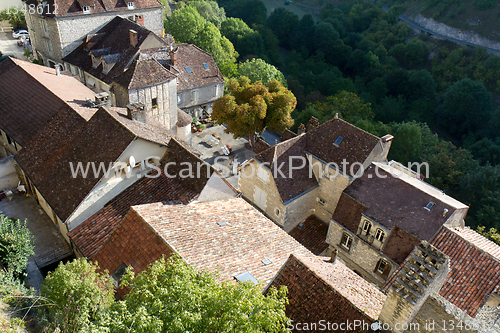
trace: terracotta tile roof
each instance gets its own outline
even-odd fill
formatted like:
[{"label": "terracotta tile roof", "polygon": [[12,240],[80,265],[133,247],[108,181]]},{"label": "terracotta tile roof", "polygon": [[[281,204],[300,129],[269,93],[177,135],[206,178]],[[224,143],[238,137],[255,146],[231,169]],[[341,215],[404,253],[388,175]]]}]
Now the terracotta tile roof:
[{"label": "terracotta tile roof", "polygon": [[164,68],[159,62],[154,59],[144,59],[135,61],[123,74],[117,77],[115,81],[128,89],[137,89],[165,83],[175,79],[176,77],[173,73]]},{"label": "terracotta tile roof", "polygon": [[[111,163],[116,161],[125,149],[136,136],[111,116],[105,109],[100,108],[88,122],[74,129],[73,133],[69,134],[66,142],[60,142],[61,146],[51,151],[45,148],[51,145],[53,141],[50,137],[59,137],[64,129],[51,126],[46,127],[33,141],[36,143],[21,150],[17,159],[19,165],[62,221],[66,220],[98,182],[101,178],[91,177],[83,177],[79,174],[76,178],[72,177],[70,162],[75,165],[81,161],[85,166],[87,162],[102,162],[107,166]],[[42,159],[44,163],[36,163]]]},{"label": "terracotta tile roof", "polygon": [[439,294],[474,318],[488,297],[500,284],[500,262],[498,256],[500,249],[498,245],[494,244],[475,232],[468,228],[463,228],[457,229],[453,228],[443,227],[431,243],[449,257],[450,263],[450,271],[446,281],[439,292]]},{"label": "terracotta tile roof", "polygon": [[[393,177],[391,174],[380,168],[376,174],[376,167],[372,165],[364,172],[363,176],[353,181],[350,185],[343,192],[368,208],[362,212],[366,215],[390,230],[395,226],[398,226],[421,240],[430,240],[438,231],[455,210],[454,208],[422,190],[404,181],[400,178]],[[431,201],[436,204],[429,211],[423,208]],[[447,216],[443,216],[443,209],[448,209]]]},{"label": "terracotta tile roof", "polygon": [[286,308],[286,315],[296,323],[310,323],[323,321],[333,323],[344,323],[348,320],[352,322],[357,319],[369,323],[377,320],[386,299],[385,295],[375,287],[356,274],[338,260],[334,263],[326,262],[325,258],[312,256],[291,255],[270,285],[278,288],[282,285],[287,286],[289,303]]},{"label": "terracotta tile roof", "polygon": [[[49,17],[59,17],[80,15],[83,16],[89,14],[83,14],[83,6],[89,6],[92,13],[97,13],[126,11],[130,11],[125,3],[132,0],[50,0],[46,2],[50,5],[50,10],[45,10],[43,15]],[[161,7],[161,3],[156,0],[133,0],[134,7],[135,9],[139,9]],[[38,2],[34,0],[27,0],[27,4],[37,4]],[[58,6],[54,8],[54,4]]]},{"label": "terracotta tile roof", "polygon": [[[259,282],[268,283],[286,261],[290,253],[299,254],[310,254],[310,252],[244,200],[239,198],[206,203],[193,203],[186,206],[166,206],[160,203],[137,206],[131,208],[154,229],[159,236],[187,262],[201,268],[220,271],[222,280],[233,280],[236,275],[249,271]],[[261,261],[269,258],[272,262],[266,265]],[[218,222],[227,222],[222,227]]]},{"label": "terracotta tile roof", "polygon": [[256,154],[259,154],[271,147],[265,140],[258,138],[260,139],[257,139],[253,148],[253,152]]},{"label": "terracotta tile roof", "polygon": [[[336,163],[340,168],[344,159],[348,164],[347,171],[355,162],[363,163],[375,147],[380,142],[379,138],[360,129],[338,118],[335,118],[319,126],[314,128],[304,134],[299,135],[294,137],[268,149],[255,156],[255,159],[261,162],[272,163],[277,160],[279,165],[283,162],[285,163],[281,169],[286,176],[288,174],[290,157],[295,156],[305,157],[308,152],[323,161],[330,163]],[[280,177],[275,177],[275,181],[283,201],[286,202],[313,187],[317,182],[315,176],[309,177],[309,170],[307,165],[300,170],[294,170],[294,175],[293,179]],[[340,136],[344,137],[339,145],[333,144]],[[294,159],[295,166],[301,165],[301,161]],[[353,168],[355,173],[358,170]]]},{"label": "terracotta tile roof", "polygon": [[[63,75],[57,76],[54,69],[11,58],[7,58],[0,63],[0,110],[0,127],[23,147],[55,116],[60,108],[70,105],[83,117],[87,119],[93,114],[93,110],[81,106],[87,97],[92,98],[94,93],[74,78]],[[29,87],[28,92],[25,87]],[[74,91],[73,95],[69,92]]]},{"label": "terracotta tile roof", "polygon": [[74,229],[67,233],[68,235],[84,257],[92,259],[111,235],[130,209],[131,206],[150,203],[175,201],[179,203],[186,204],[195,198],[199,193],[183,186],[175,179],[168,178],[163,172],[160,177],[154,178],[144,178],[138,181],[108,203],[101,209]]},{"label": "terracotta tile roof", "polygon": [[[155,58],[164,66],[173,73],[178,74],[178,92],[215,83],[220,83],[225,81],[217,66],[212,56],[195,45],[182,43],[184,44],[175,44],[176,53],[176,65],[174,66],[170,57],[169,48],[146,51],[142,52],[141,56],[147,56]],[[188,73],[186,67],[190,67],[191,73]],[[207,70],[204,64],[207,64],[208,68]]]},{"label": "terracotta tile roof", "polygon": [[[147,77],[149,71],[155,68],[159,69],[154,62],[148,62],[140,63],[138,67],[132,62],[138,58],[141,49],[147,47],[142,45],[146,39],[150,38],[156,40],[156,45],[161,46],[168,46],[165,41],[144,27],[129,20],[117,16],[105,25],[95,34],[86,36],[83,40],[88,40],[87,49],[84,42],[62,60],[77,67],[110,85],[115,80],[123,86],[128,88],[130,84],[135,87],[140,87],[149,82],[164,82],[170,80],[174,75],[166,73],[166,69],[149,77]],[[109,72],[104,73],[102,63],[96,68],[93,67],[91,53],[97,58],[103,56],[113,58],[113,60],[108,60],[110,64],[116,62]],[[130,42],[130,31],[131,29],[137,32],[138,43],[133,47]]]},{"label": "terracotta tile roof", "polygon": [[317,255],[321,254],[328,246],[326,242],[327,233],[328,233],[329,224],[324,222],[320,220],[315,216],[311,216],[288,233],[291,234],[290,235],[314,254]]}]

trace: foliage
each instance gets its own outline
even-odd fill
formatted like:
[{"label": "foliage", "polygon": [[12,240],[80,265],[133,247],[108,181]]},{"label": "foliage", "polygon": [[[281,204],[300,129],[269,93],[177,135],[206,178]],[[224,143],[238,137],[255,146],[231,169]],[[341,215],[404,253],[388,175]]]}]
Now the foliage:
[{"label": "foliage", "polygon": [[262,0],[219,0],[218,3],[225,8],[228,17],[234,17],[242,19],[246,23],[250,26],[259,25],[264,25],[267,15],[267,10],[265,5]]},{"label": "foliage", "polygon": [[265,297],[261,292],[262,285],[255,286],[250,283],[235,284],[228,281],[220,283],[215,275],[206,271],[199,271],[178,257],[174,256],[166,260],[162,257],[137,276],[130,269],[122,280],[122,284],[131,288],[124,301],[116,302],[109,313],[101,317],[99,324],[94,326],[94,331],[153,333],[163,332],[286,332],[287,319],[285,314],[286,296],[286,288],[282,288],[278,291],[273,287]]},{"label": "foliage", "polygon": [[264,54],[264,45],[263,40],[259,33],[251,28],[244,22],[240,19],[236,18],[228,18],[222,23],[221,28],[221,33],[231,41],[235,47],[236,51],[241,55],[260,55]]},{"label": "foliage", "polygon": [[218,2],[212,1],[195,0],[189,2],[189,6],[196,8],[197,12],[206,20],[212,23],[219,28],[224,20],[226,20],[226,16],[224,8],[220,8],[217,3]]},{"label": "foliage", "polygon": [[19,275],[26,269],[28,261],[28,257],[34,254],[34,238],[31,232],[26,225],[26,221],[23,221],[11,219],[3,215],[0,215],[0,260],[3,266],[11,273],[15,275]]},{"label": "foliage", "polygon": [[27,28],[26,23],[24,11],[20,10],[15,6],[13,6],[8,9],[5,9],[0,12],[0,21],[5,20],[9,21],[9,24],[13,26],[15,28]]},{"label": "foliage", "polygon": [[107,271],[103,273],[99,273],[99,268],[96,264],[89,262],[84,258],[72,261],[66,264],[61,263],[56,270],[48,274],[42,286],[42,295],[55,305],[48,307],[49,318],[65,332],[86,332],[91,322],[96,319],[99,313],[108,309],[114,303],[114,286]]},{"label": "foliage", "polygon": [[355,93],[344,91],[342,91],[333,96],[329,96],[325,102],[318,102],[313,104],[312,107],[317,111],[320,116],[320,121],[324,122],[332,118],[338,112],[340,117],[349,122],[353,123],[360,119],[366,119],[370,120],[373,119],[373,114],[370,103],[364,103]]},{"label": "foliage", "polygon": [[266,86],[258,81],[250,85],[250,79],[243,76],[238,79],[231,79],[227,82],[227,86],[230,93],[220,98],[214,103],[212,117],[220,123],[227,123],[227,130],[233,134],[235,138],[239,137],[250,136],[250,145],[253,146],[255,139],[255,132],[261,132],[267,128],[273,131],[282,131],[294,125],[290,114],[295,109],[296,103],[296,97],[277,80],[271,80]]},{"label": "foliage", "polygon": [[282,72],[280,71],[274,66],[265,62],[264,60],[260,59],[252,59],[238,65],[238,71],[240,76],[245,76],[249,78],[252,83],[259,81],[266,85],[272,80],[277,80],[286,86],[286,81]]},{"label": "foliage", "polygon": [[297,15],[287,9],[283,7],[277,7],[270,15],[267,19],[266,25],[271,29],[276,36],[280,42],[280,45],[284,47],[289,47],[290,42],[289,39],[294,29],[299,23],[299,19]]},{"label": "foliage", "polygon": [[492,241],[499,245],[500,245],[500,235],[495,228],[491,228],[487,231],[485,231],[485,227],[483,226],[479,226],[476,230],[478,233]]}]

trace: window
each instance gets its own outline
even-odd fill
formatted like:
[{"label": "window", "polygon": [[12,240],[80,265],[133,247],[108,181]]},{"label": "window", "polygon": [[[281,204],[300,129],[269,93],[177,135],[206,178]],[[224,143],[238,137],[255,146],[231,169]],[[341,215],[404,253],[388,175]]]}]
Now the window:
[{"label": "window", "polygon": [[182,97],[183,96],[179,95],[177,97],[177,103],[180,104],[182,103]]},{"label": "window", "polygon": [[152,98],[152,107],[158,107],[157,100],[157,98]]},{"label": "window", "polygon": [[203,65],[205,69],[205,70],[209,70],[210,68],[208,64],[207,63],[203,63]]},{"label": "window", "polygon": [[187,73],[189,74],[193,73],[190,67],[188,66],[185,67]]},{"label": "window", "polygon": [[275,212],[276,216],[280,216],[280,210],[278,209],[277,208]]},{"label": "window", "polygon": [[198,99],[198,92],[197,90],[193,90],[193,93],[192,98],[193,96],[193,101],[195,101],[195,103]]},{"label": "window", "polygon": [[326,201],[324,199],[320,198],[318,198],[318,201],[321,206],[325,206],[326,205]]},{"label": "window", "polygon": [[375,238],[381,242],[383,242],[383,241],[385,237],[385,232],[383,230],[379,229],[377,229],[376,236]]},{"label": "window", "polygon": [[365,220],[363,227],[363,233],[366,235],[368,235],[370,232],[372,224],[370,222],[366,221]]},{"label": "window", "polygon": [[344,233],[341,240],[341,246],[348,250],[350,250],[352,243],[353,238],[349,236],[350,235]]},{"label": "window", "polygon": [[338,147],[342,141],[344,137],[340,135],[339,135],[335,141],[334,141],[333,145]]},{"label": "window", "polygon": [[47,24],[45,20],[42,20],[42,24],[44,32],[47,32]]},{"label": "window", "polygon": [[115,271],[111,277],[113,278],[116,289],[119,286],[121,279],[125,273],[127,266],[122,262],[118,268]]},{"label": "window", "polygon": [[83,13],[88,14],[90,13],[90,6],[83,6]]},{"label": "window", "polygon": [[6,133],[7,140],[10,145],[14,144],[13,143],[13,142],[12,138],[8,135]]},{"label": "window", "polygon": [[134,3],[132,2],[128,2],[127,5],[128,9],[134,9]]},{"label": "window", "polygon": [[380,259],[377,264],[376,267],[375,272],[376,272],[384,276],[384,277],[388,277],[391,270],[391,265],[386,260],[382,259]]},{"label": "window", "polygon": [[431,201],[432,202],[430,202],[423,208],[425,209],[429,211],[430,211],[430,210],[435,204],[435,203]]},{"label": "window", "polygon": [[51,52],[51,46],[50,41],[47,40],[46,43],[47,48],[48,52]]}]

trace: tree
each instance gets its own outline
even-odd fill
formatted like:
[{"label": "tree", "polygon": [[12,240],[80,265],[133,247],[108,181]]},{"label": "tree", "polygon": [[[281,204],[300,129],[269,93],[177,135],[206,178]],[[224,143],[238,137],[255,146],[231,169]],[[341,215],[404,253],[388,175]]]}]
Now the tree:
[{"label": "tree", "polygon": [[49,305],[48,309],[49,316],[56,325],[60,325],[61,329],[65,332],[82,332],[87,331],[92,321],[96,319],[98,314],[108,309],[114,303],[114,286],[107,271],[103,273],[99,273],[99,268],[96,264],[89,262],[84,258],[72,261],[66,264],[60,264],[54,272],[49,272],[42,286],[42,295],[49,300]]},{"label": "tree", "polygon": [[295,109],[296,103],[296,97],[277,80],[271,80],[266,86],[258,81],[250,85],[250,79],[243,76],[238,79],[230,79],[227,83],[227,87],[230,93],[220,98],[214,103],[212,117],[220,123],[224,123],[228,126],[227,130],[233,134],[235,138],[239,137],[250,136],[249,145],[253,147],[255,140],[255,133],[264,131],[267,128],[273,131],[282,131],[293,126],[293,120],[290,113]]},{"label": "tree", "polygon": [[97,331],[150,333],[163,332],[175,333],[192,332],[286,332],[287,318],[285,314],[286,296],[286,287],[282,287],[279,291],[273,287],[265,297],[261,292],[262,285],[255,286],[249,282],[238,284],[228,281],[220,282],[216,275],[207,271],[199,271],[175,255],[166,260],[161,258],[136,277],[131,269],[122,279],[122,284],[130,287],[130,292],[125,296],[125,300],[116,303],[108,315],[104,317],[100,324],[106,328],[93,328]]},{"label": "tree", "polygon": [[297,15],[287,9],[283,7],[278,7],[271,13],[267,20],[266,24],[273,32],[279,40],[280,44],[284,47],[289,48],[290,46],[290,37],[294,28],[299,24],[299,19]]},{"label": "tree", "polygon": [[24,11],[21,10],[15,6],[13,6],[8,9],[4,9],[4,10],[0,12],[0,21],[5,20],[9,21],[9,24],[16,28],[20,28],[21,27],[26,28],[26,23]]},{"label": "tree", "polygon": [[259,0],[218,0],[219,4],[225,8],[228,17],[234,17],[242,19],[246,23],[250,26],[259,25],[264,25],[267,15],[267,9],[263,1]]},{"label": "tree", "polygon": [[197,0],[193,1],[189,1],[188,5],[194,7],[201,16],[206,20],[212,23],[217,27],[220,27],[223,21],[226,20],[226,16],[224,8],[220,8],[216,1],[210,1]]},{"label": "tree", "polygon": [[438,116],[442,127],[447,130],[450,134],[454,135],[458,138],[470,132],[474,133],[480,129],[490,120],[493,110],[493,105],[491,95],[481,83],[468,79],[464,79],[457,82],[447,90],[444,95],[444,101],[442,106],[438,112]]},{"label": "tree", "polygon": [[26,225],[26,219],[23,223],[19,220],[12,219],[0,214],[0,260],[2,265],[13,275],[19,275],[26,269],[29,256],[34,254],[34,238],[31,232]]},{"label": "tree", "polygon": [[313,108],[321,115],[320,121],[324,122],[334,117],[337,112],[340,117],[349,122],[354,122],[359,119],[366,119],[370,120],[373,119],[373,114],[370,103],[364,103],[355,93],[344,91],[342,91],[333,96],[329,96],[325,102],[320,102],[313,104]]},{"label": "tree", "polygon": [[221,33],[232,42],[240,56],[252,55],[257,56],[264,54],[264,46],[262,38],[258,32],[250,28],[245,22],[238,18],[228,18],[221,24]]},{"label": "tree", "polygon": [[273,79],[277,80],[285,85],[286,81],[282,72],[281,72],[274,66],[265,62],[264,60],[260,59],[253,59],[239,64],[238,69],[239,75],[248,77],[252,83],[259,81],[266,85]]}]

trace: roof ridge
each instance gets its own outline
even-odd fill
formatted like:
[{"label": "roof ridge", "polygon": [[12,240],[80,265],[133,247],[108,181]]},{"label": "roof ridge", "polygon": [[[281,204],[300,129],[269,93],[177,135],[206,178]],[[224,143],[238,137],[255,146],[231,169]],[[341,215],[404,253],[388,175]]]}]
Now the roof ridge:
[{"label": "roof ridge", "polygon": [[478,236],[483,238],[488,244],[498,248],[498,249],[500,253],[500,245],[499,245],[480,234],[468,226],[460,227],[456,227],[448,226],[444,225],[444,227],[457,236],[481,252],[486,254],[500,264],[500,257],[496,257],[488,251],[487,251],[476,244],[470,240],[462,236],[459,232],[459,231],[464,230],[469,230],[474,233]]},{"label": "roof ridge", "polygon": [[[360,131],[381,141],[381,138],[363,129],[348,122],[339,117],[337,118],[335,118],[335,117],[331,119],[322,124],[315,128],[318,128],[324,125],[329,122],[340,121]],[[306,133],[308,133],[307,131]]]}]

